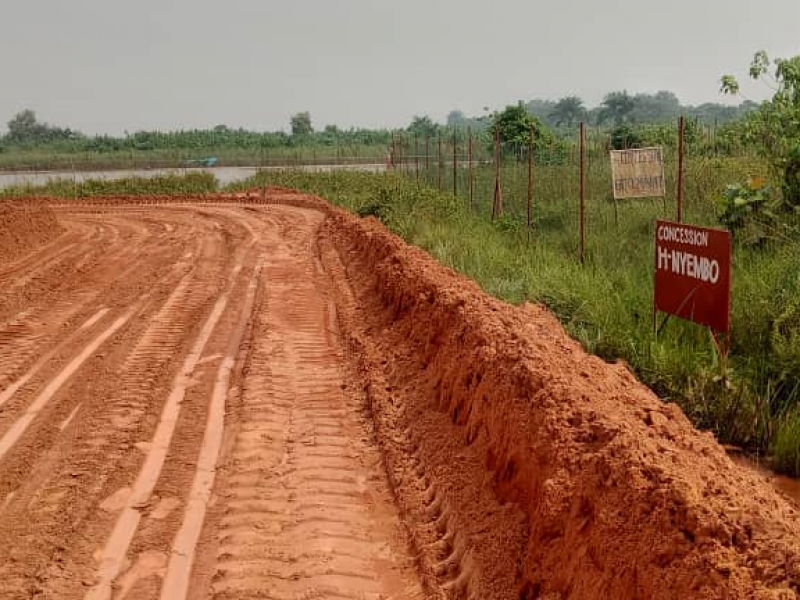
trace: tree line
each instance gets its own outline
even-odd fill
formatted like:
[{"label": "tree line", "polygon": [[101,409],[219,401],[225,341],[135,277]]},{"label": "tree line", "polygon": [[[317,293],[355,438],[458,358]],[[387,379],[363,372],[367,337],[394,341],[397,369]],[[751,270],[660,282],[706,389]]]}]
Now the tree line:
[{"label": "tree line", "polygon": [[[714,125],[720,126],[740,119],[758,107],[757,103],[746,100],[735,107],[718,103],[705,103],[695,106],[682,104],[673,92],[663,90],[653,94],[643,93],[632,94],[623,90],[609,92],[598,106],[589,108],[581,97],[572,95],[556,100],[533,99],[523,103],[528,113],[534,116],[543,124],[553,129],[573,129],[581,121],[593,126],[618,127],[624,125],[632,126],[673,122],[681,115],[709,126]],[[447,126],[463,127],[470,126],[478,130],[485,128],[488,121],[486,114],[478,117],[467,117],[461,110],[452,110],[447,117]]]},{"label": "tree line", "polygon": [[[8,122],[8,132],[0,137],[0,152],[35,147],[51,147],[54,151],[101,152],[215,148],[233,148],[254,150],[297,146],[384,145],[391,143],[393,129],[340,128],[333,124],[315,130],[311,114],[306,111],[296,113],[290,119],[288,132],[276,131],[258,132],[221,124],[209,129],[195,129],[166,132],[160,131],[140,131],[122,136],[98,135],[90,137],[68,127],[55,126],[39,121],[33,110],[22,110]],[[724,125],[738,120],[758,107],[756,103],[745,101],[737,106],[727,106],[716,103],[707,103],[696,106],[682,105],[673,92],[663,91],[652,94],[629,94],[626,90],[607,93],[599,107],[588,108],[578,96],[567,96],[558,100],[535,99],[522,103],[526,112],[555,133],[571,131],[579,121],[611,129],[623,126],[654,125],[673,122],[681,114],[707,124]],[[459,110],[450,111],[445,123],[437,123],[428,116],[416,116],[403,131],[424,136],[435,136],[444,129],[471,127],[478,136],[491,127],[500,112],[490,113],[487,107],[482,115],[469,117]]]}]

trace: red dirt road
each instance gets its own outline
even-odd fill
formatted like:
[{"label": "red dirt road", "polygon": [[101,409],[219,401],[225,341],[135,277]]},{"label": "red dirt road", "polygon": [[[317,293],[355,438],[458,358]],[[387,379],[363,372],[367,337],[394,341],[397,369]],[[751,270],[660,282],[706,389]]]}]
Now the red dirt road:
[{"label": "red dirt road", "polygon": [[678,409],[661,404],[624,369],[585,355],[543,308],[506,306],[397,239],[372,219],[360,221],[316,199],[276,188],[265,195],[96,200],[82,205],[53,205],[57,219],[39,205],[2,213],[5,224],[27,222],[17,239],[0,249],[0,598],[174,599],[629,598],[798,598],[800,587],[800,517],[795,506],[757,476],[735,467],[711,437],[695,431]]}]

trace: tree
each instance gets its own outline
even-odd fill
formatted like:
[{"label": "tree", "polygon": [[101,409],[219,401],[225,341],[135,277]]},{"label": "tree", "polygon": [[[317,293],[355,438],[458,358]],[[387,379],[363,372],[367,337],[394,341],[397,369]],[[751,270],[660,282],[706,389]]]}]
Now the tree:
[{"label": "tree", "polygon": [[629,95],[627,91],[617,91],[608,93],[601,104],[598,116],[598,122],[601,124],[610,119],[614,121],[614,125],[618,127],[629,121],[631,114],[635,107],[634,99]]},{"label": "tree", "polygon": [[414,116],[411,123],[408,128],[408,132],[419,136],[423,138],[435,137],[439,131],[439,126],[431,120],[430,116]]},{"label": "tree", "polygon": [[[782,194],[782,209],[800,210],[800,56],[771,61],[765,51],[759,51],[755,55],[751,64],[749,74],[753,80],[767,80],[775,91],[772,99],[764,102],[761,106],[746,117],[744,135],[745,140],[755,146],[761,154],[769,160],[781,180]],[[725,75],[721,82],[721,92],[734,95],[739,93],[739,83],[733,76]]]},{"label": "tree", "polygon": [[297,113],[291,117],[291,127],[292,135],[296,137],[305,136],[312,134],[314,130],[313,129],[310,113],[307,111]]},{"label": "tree", "polygon": [[6,137],[9,142],[14,143],[44,143],[57,140],[77,139],[81,135],[67,128],[54,127],[45,123],[41,123],[37,120],[35,112],[29,109],[26,109],[16,114],[7,124],[9,132]]},{"label": "tree", "polygon": [[555,122],[552,120],[551,115],[556,104],[553,100],[532,99],[525,104],[526,110],[532,115],[538,118],[541,122],[550,126],[555,126]]},{"label": "tree", "polygon": [[448,127],[459,127],[463,125],[468,120],[465,115],[461,110],[453,110],[448,114],[447,119],[447,123]]},{"label": "tree", "polygon": [[538,118],[530,114],[520,101],[517,105],[509,105],[501,112],[495,114],[492,132],[493,136],[498,132],[502,143],[508,143],[520,146],[526,146],[529,142],[531,129],[533,126],[534,136],[534,145],[540,147],[544,144],[550,144],[553,140],[553,134],[541,122]]},{"label": "tree", "polygon": [[682,107],[678,98],[673,92],[661,90],[655,94],[637,94],[632,98],[633,102],[633,108],[629,116],[630,122],[637,123],[657,123],[672,122],[679,117],[682,111]]},{"label": "tree", "polygon": [[576,96],[567,96],[558,101],[550,112],[550,117],[554,123],[558,126],[566,125],[568,127],[572,127],[576,123],[585,118],[586,110],[582,99]]},{"label": "tree", "polygon": [[7,123],[8,129],[8,137],[11,141],[18,142],[22,142],[27,141],[40,135],[42,126],[37,121],[36,116],[34,111],[27,109],[18,113]]}]

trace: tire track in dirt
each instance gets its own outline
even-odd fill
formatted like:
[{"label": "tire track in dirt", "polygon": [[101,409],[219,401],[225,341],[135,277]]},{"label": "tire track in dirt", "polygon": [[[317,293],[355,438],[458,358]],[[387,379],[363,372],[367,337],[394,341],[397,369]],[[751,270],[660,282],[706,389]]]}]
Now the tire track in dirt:
[{"label": "tire track in dirt", "polygon": [[82,265],[74,268],[84,276],[74,277],[75,273],[65,278],[62,272],[57,270],[42,277],[46,283],[47,293],[40,294],[35,302],[29,303],[24,310],[0,327],[0,385],[6,384],[10,386],[15,377],[25,378],[22,372],[35,358],[74,333],[80,319],[85,318],[87,310],[94,310],[98,302],[104,302],[116,282],[125,281],[142,266],[139,262],[144,254],[153,248],[142,248],[150,233],[144,228],[127,225],[132,233],[120,237],[116,243],[107,245],[105,239],[94,241],[99,247],[94,252],[83,251]]},{"label": "tire track in dirt", "polygon": [[184,510],[184,519],[174,540],[161,591],[162,600],[185,598],[191,583],[191,574],[197,542],[200,536],[215,480],[215,475],[223,438],[226,402],[230,389],[232,372],[241,347],[246,329],[252,314],[261,266],[258,266],[251,278],[239,321],[232,335],[224,358],[217,374],[204,435],[196,468],[196,474]]},{"label": "tire track in dirt", "polygon": [[[111,534],[99,558],[98,581],[86,596],[87,600],[98,600],[111,597],[112,585],[122,568],[130,544],[136,532],[141,515],[140,507],[147,505],[167,455],[182,401],[205,347],[226,307],[230,290],[226,290],[216,301],[189,353],[185,359],[162,411],[161,417],[151,442],[144,462]],[[126,404],[124,419],[137,417],[141,412],[140,406]],[[162,339],[157,333],[152,337],[159,342],[159,347],[171,351],[172,347],[162,343]],[[242,266],[237,264],[231,279],[236,279]],[[174,332],[181,333],[180,325]],[[172,327],[173,322],[165,321]],[[144,399],[145,394],[139,394]]]},{"label": "tire track in dirt", "polygon": [[[199,566],[213,569],[212,597],[216,598],[411,598],[422,597],[383,475],[379,456],[371,445],[363,407],[358,397],[348,394],[343,378],[341,350],[335,340],[332,312],[311,252],[313,232],[323,216],[296,209],[275,209],[291,213],[295,226],[294,235],[268,253],[264,273],[264,302],[257,313],[242,400],[240,421],[230,456],[226,457],[226,475],[218,485],[224,507],[218,524],[218,549],[215,564]],[[196,589],[190,597],[202,597],[204,590]]]},{"label": "tire track in dirt", "polygon": [[[144,308],[138,319],[145,319],[146,327],[138,324],[137,341],[128,340],[122,350],[119,363],[111,368],[119,375],[112,378],[113,392],[109,387],[106,395],[88,398],[89,403],[71,402],[65,398],[62,410],[70,412],[70,426],[54,431],[56,446],[39,460],[23,487],[7,505],[5,519],[0,519],[0,530],[16,540],[15,547],[0,549],[0,564],[3,556],[20,556],[0,566],[0,593],[18,594],[27,589],[36,594],[59,580],[61,566],[57,557],[67,549],[57,542],[77,533],[81,520],[88,517],[92,506],[97,507],[104,484],[114,473],[114,466],[123,457],[138,452],[129,441],[137,429],[146,426],[146,410],[152,411],[152,399],[145,394],[155,392],[160,375],[180,353],[180,347],[207,298],[213,295],[217,280],[225,269],[224,237],[211,228],[208,235],[194,236],[184,234],[183,241],[197,244],[208,251],[186,255],[172,267],[172,274],[150,291],[155,293],[148,308]],[[36,583],[44,574],[41,569],[51,573],[49,584]],[[75,485],[83,482],[79,501],[75,505]],[[165,301],[158,288],[173,290]],[[186,274],[187,258],[195,264],[191,273]],[[75,520],[65,519],[65,509]],[[16,467],[0,464],[7,471]],[[54,420],[42,417],[50,423]]]},{"label": "tire track in dirt", "polygon": [[[246,264],[252,263],[258,251],[256,244],[257,232],[246,222],[232,222],[232,215],[226,212],[212,211],[208,215],[227,221],[227,228],[241,228],[253,241],[239,252],[237,261],[228,277],[227,286],[219,296],[204,325],[185,359],[182,367],[173,383],[152,439],[141,445],[147,455],[130,490],[124,487],[114,494],[113,502],[121,501],[118,507],[108,509],[117,514],[113,529],[97,555],[99,566],[95,581],[86,598],[107,598],[112,596],[115,579],[128,567],[128,551],[135,537],[139,535],[140,526],[143,516],[150,513],[153,491],[160,478],[167,459],[177,460],[173,452],[173,438],[181,433],[176,430],[181,420],[182,406],[186,401],[186,394],[196,388],[204,388],[203,375],[197,368],[209,361],[202,358],[212,339],[221,339],[225,347],[229,345],[230,327],[227,316],[233,309],[239,289],[246,290],[248,279],[244,277]],[[189,421],[192,426],[196,426],[198,422],[197,416]]]},{"label": "tire track in dirt", "polygon": [[135,308],[120,316],[79,354],[46,386],[42,392],[25,411],[22,415],[5,433],[0,439],[0,461],[26,431],[30,424],[59,390],[63,384],[73,376],[88,358],[94,354],[97,350],[101,346],[127,323],[134,313]]},{"label": "tire track in dirt", "polygon": [[[50,252],[44,254],[38,262],[22,271],[16,270],[2,282],[6,292],[0,300],[0,317],[7,318],[20,309],[29,310],[37,305],[56,288],[68,287],[94,264],[101,260],[106,252],[122,246],[116,226],[109,223],[93,223],[79,222],[69,226],[75,233],[74,241],[61,245],[55,245]],[[68,241],[62,237],[62,242]]]},{"label": "tire track in dirt", "polygon": [[[220,397],[224,386],[222,372],[229,373],[231,384],[237,390],[241,376],[241,361],[237,360],[237,370],[232,374],[224,357],[232,355],[234,345],[239,355],[239,344],[234,344],[243,323],[247,321],[249,299],[252,293],[251,289],[257,279],[254,269],[257,255],[270,248],[259,244],[261,248],[244,261],[245,266],[230,299],[227,309],[205,349],[204,356],[198,363],[193,379],[195,383],[187,390],[168,454],[156,486],[151,495],[151,502],[142,509],[142,517],[125,562],[125,569],[115,583],[115,598],[130,600],[157,597],[170,555],[170,550],[181,526],[184,517],[191,514],[193,520],[199,516],[193,509],[198,506],[195,496],[186,492],[196,483],[192,480],[198,476],[205,481],[209,473],[202,466],[201,455],[208,456],[208,450],[202,451],[203,441],[213,433],[214,427],[206,431],[200,426],[203,421],[210,424],[217,423],[210,416],[228,399]],[[203,209],[238,226],[258,240],[266,230],[273,230],[274,219],[264,218],[257,211],[226,208]],[[187,506],[192,506],[192,510],[187,513]],[[239,397],[235,390],[232,397]]]},{"label": "tire track in dirt", "polygon": [[24,375],[6,387],[0,395],[0,409],[15,395],[17,391],[27,384],[37,373],[55,357],[57,353],[68,345],[74,342],[74,338],[80,333],[90,328],[104,317],[108,312],[109,308],[102,308],[80,326],[77,331],[71,334],[50,351],[41,356],[29,371]]}]

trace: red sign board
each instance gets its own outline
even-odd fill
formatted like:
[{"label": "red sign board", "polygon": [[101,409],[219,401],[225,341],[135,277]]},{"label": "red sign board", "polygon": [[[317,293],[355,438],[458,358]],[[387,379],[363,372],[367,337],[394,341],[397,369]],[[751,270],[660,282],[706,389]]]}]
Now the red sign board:
[{"label": "red sign board", "polygon": [[731,261],[732,247],[730,232],[720,229],[699,227],[680,223],[657,220],[655,236],[655,310],[664,312],[705,325],[716,331],[728,333],[730,320]]}]

